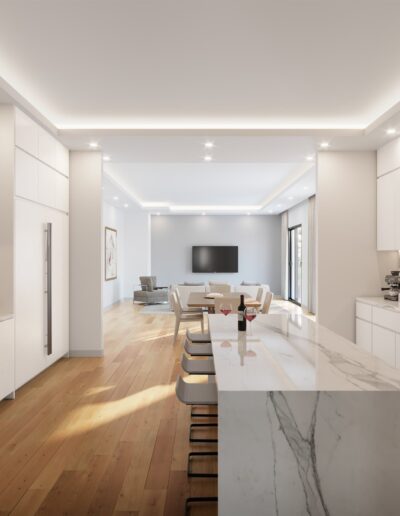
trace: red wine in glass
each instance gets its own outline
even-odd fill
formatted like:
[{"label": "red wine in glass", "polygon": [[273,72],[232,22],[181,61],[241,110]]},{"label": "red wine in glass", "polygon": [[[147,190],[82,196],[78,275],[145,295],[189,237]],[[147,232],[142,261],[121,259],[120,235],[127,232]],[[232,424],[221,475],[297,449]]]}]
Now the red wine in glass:
[{"label": "red wine in glass", "polygon": [[229,309],[221,309],[221,313],[223,313],[226,317],[230,312],[231,314],[231,310]]},{"label": "red wine in glass", "polygon": [[225,316],[229,315],[232,311],[232,306],[231,304],[227,304],[223,303],[220,307],[220,312]]},{"label": "red wine in glass", "polygon": [[[256,308],[252,307],[247,307],[244,315],[247,321],[250,323],[255,319],[257,315],[257,311]],[[251,332],[251,336],[252,334],[252,325],[250,324]]]}]

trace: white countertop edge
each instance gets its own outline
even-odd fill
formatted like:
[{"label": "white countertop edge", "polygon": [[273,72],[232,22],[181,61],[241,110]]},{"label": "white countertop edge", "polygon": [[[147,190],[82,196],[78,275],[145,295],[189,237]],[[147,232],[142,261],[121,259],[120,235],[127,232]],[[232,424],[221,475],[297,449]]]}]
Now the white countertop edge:
[{"label": "white countertop edge", "polygon": [[393,311],[400,313],[400,304],[396,301],[385,300],[382,295],[380,298],[379,296],[375,297],[368,297],[357,297],[356,302],[363,303],[372,306],[374,306]]},{"label": "white countertop edge", "polygon": [[3,314],[5,315],[0,315],[0,323],[3,322],[7,321],[14,318],[14,315],[12,314]]}]

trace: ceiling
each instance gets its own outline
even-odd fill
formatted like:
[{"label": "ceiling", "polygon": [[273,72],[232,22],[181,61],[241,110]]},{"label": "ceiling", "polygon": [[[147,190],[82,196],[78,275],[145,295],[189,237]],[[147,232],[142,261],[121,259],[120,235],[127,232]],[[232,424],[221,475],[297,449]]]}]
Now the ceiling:
[{"label": "ceiling", "polygon": [[112,0],[73,1],[69,0],[0,0],[0,57],[2,78],[58,128],[106,127],[159,128],[366,128],[400,100],[400,68],[398,64],[400,2],[384,0],[338,0],[334,2],[319,0],[276,1],[272,0],[205,0],[198,2],[187,0],[158,1]]},{"label": "ceiling", "polygon": [[[204,210],[215,213],[279,213],[315,193],[315,165],[321,142],[328,142],[330,150],[355,150],[376,149],[390,138],[385,132],[390,126],[400,132],[400,68],[398,64],[400,2],[387,0],[339,0],[332,2],[321,0],[248,0],[190,1],[86,0],[82,2],[67,0],[0,0],[0,102],[13,102],[53,132],[72,150],[89,149],[89,142],[96,142],[105,157],[105,200],[119,207],[138,205],[153,212],[183,213]],[[203,162],[206,153],[213,157],[210,163]],[[214,143],[213,149],[204,149],[207,141]]]}]

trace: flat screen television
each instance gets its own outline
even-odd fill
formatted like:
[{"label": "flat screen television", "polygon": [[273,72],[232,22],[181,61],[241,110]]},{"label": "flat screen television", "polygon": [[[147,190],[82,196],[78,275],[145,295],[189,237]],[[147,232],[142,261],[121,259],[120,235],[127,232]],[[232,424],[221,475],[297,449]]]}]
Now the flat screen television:
[{"label": "flat screen television", "polygon": [[192,246],[192,273],[238,273],[238,246]]}]

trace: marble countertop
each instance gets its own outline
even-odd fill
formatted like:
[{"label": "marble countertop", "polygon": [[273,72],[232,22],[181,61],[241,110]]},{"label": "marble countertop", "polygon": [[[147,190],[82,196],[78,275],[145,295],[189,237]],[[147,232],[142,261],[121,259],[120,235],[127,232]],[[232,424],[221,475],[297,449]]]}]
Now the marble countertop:
[{"label": "marble countertop", "polygon": [[14,318],[14,315],[12,314],[0,314],[0,323]]},{"label": "marble countertop", "polygon": [[374,306],[375,306],[393,311],[399,312],[400,314],[400,306],[399,302],[395,301],[385,300],[383,296],[378,296],[380,297],[357,297],[356,300],[357,301]]},{"label": "marble countertop", "polygon": [[253,328],[243,335],[237,331],[237,315],[209,315],[209,322],[216,373],[216,379],[219,392],[243,391],[386,391],[400,391],[400,371],[391,367],[371,354],[363,351],[350,341],[300,315],[286,314],[258,315],[252,324]]}]

